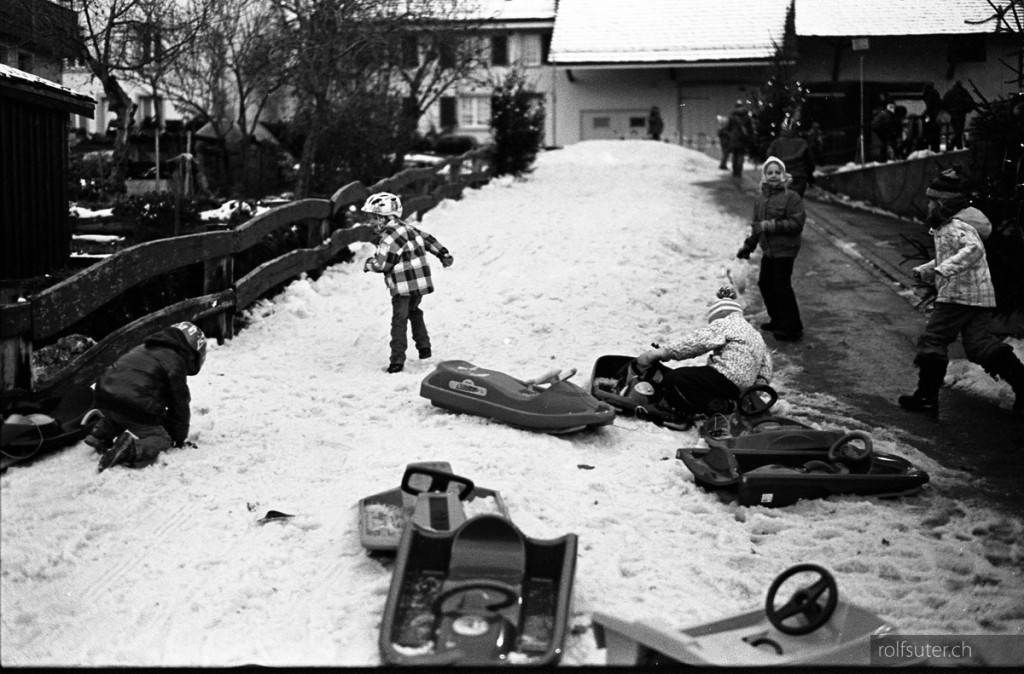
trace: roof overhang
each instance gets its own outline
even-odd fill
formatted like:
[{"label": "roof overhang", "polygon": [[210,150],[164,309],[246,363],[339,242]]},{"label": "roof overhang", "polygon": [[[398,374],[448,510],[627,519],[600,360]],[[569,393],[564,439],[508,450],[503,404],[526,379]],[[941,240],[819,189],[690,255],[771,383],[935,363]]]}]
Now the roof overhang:
[{"label": "roof overhang", "polygon": [[60,110],[93,118],[96,101],[90,96],[76,92],[63,86],[17,69],[0,64],[0,89],[3,93],[3,97],[41,107]]}]

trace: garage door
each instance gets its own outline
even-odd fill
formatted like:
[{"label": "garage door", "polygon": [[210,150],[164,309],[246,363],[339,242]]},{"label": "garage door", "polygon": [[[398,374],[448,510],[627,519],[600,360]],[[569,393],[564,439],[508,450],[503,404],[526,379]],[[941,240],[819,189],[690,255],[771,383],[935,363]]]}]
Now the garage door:
[{"label": "garage door", "polygon": [[646,137],[646,110],[585,110],[581,113],[581,140],[614,139],[630,138],[641,139]]}]

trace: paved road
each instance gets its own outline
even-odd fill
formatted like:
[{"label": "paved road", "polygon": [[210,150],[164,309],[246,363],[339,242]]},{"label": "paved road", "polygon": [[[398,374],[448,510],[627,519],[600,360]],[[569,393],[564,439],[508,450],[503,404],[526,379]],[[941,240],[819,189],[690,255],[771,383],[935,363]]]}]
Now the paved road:
[{"label": "paved road", "polygon": [[[769,346],[777,349],[777,359],[800,367],[793,386],[804,392],[823,391],[839,399],[845,407],[842,414],[872,427],[894,429],[900,438],[946,466],[962,471],[963,479],[955,497],[977,499],[1024,516],[1024,496],[1021,491],[1024,474],[1024,422],[993,401],[956,389],[944,388],[940,397],[941,411],[937,418],[905,412],[894,403],[897,396],[914,390],[917,372],[913,364],[914,344],[925,323],[925,316],[914,308],[914,301],[898,293],[911,265],[899,265],[901,251],[894,251],[900,232],[921,236],[915,225],[890,218],[808,198],[808,220],[803,247],[795,265],[794,284],[806,329],[804,340],[794,343],[775,342],[769,335]],[[722,179],[706,185],[723,207],[748,219],[753,205],[753,171],[740,186],[724,173]]]}]

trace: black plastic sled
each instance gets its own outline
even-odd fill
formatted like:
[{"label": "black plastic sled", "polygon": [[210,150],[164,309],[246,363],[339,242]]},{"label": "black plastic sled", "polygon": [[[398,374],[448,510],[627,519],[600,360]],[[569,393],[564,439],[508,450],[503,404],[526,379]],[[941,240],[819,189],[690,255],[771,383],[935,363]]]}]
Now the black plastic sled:
[{"label": "black plastic sled", "polygon": [[507,518],[509,513],[499,492],[474,485],[472,480],[452,473],[448,462],[420,462],[408,464],[399,487],[366,497],[359,501],[360,523],[360,536],[363,547],[372,552],[393,552],[398,549],[402,534],[410,521],[415,522],[423,527],[440,531],[453,530],[476,514],[495,513]]},{"label": "black plastic sled", "polygon": [[414,523],[402,536],[385,608],[379,642],[383,665],[447,665],[495,666],[500,665],[554,665],[561,659],[569,614],[578,538],[572,533],[550,541],[525,537],[510,520],[496,515],[481,515],[465,522],[454,532],[429,531]]},{"label": "black plastic sled", "polygon": [[[591,378],[591,392],[594,397],[610,405],[620,414],[650,421],[658,425],[680,430],[686,430],[693,426],[698,417],[704,416],[675,408],[665,399],[663,379],[669,368],[658,362],[643,372],[638,370],[636,357],[623,355],[606,355],[598,358],[593,367]],[[755,386],[746,390],[736,399],[725,399],[713,401],[711,415],[724,415],[733,414],[745,417],[764,415],[777,400],[777,393],[770,386]]]},{"label": "black plastic sled", "polygon": [[554,434],[568,433],[611,424],[616,416],[614,410],[568,380],[577,370],[552,370],[534,379],[520,380],[501,372],[480,367],[461,360],[442,361],[421,383],[420,395],[430,400],[434,406],[456,412],[476,415],[496,420],[518,428]]},{"label": "black plastic sled", "polygon": [[70,389],[61,396],[37,402],[18,399],[6,399],[3,409],[2,433],[0,437],[0,471],[13,464],[33,459],[57,449],[70,446],[86,437],[98,418],[96,414],[88,414],[94,405],[93,390],[86,386],[77,386]]},{"label": "black plastic sled", "polygon": [[873,451],[870,435],[859,431],[843,435],[824,451],[821,447],[783,447],[773,448],[723,447],[678,449],[677,456],[693,474],[698,485],[709,490],[734,492],[740,506],[787,507],[801,499],[814,499],[843,494],[888,497],[907,495],[917,492],[929,479],[929,475],[901,457]]}]

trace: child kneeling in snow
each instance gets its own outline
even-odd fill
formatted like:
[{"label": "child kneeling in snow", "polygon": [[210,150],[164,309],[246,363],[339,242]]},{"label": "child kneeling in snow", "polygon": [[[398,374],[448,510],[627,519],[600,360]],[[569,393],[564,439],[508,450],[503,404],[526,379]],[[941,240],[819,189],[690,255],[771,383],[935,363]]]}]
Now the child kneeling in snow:
[{"label": "child kneeling in snow", "polygon": [[115,464],[138,468],[154,463],[159,453],[173,446],[183,446],[189,432],[191,396],[186,377],[198,374],[204,362],[206,353],[206,338],[202,331],[191,322],[180,322],[156,333],[120,357],[102,374],[95,387],[95,401],[102,416],[84,442],[101,453],[99,467],[101,471]]},{"label": "child kneeling in snow", "polygon": [[663,346],[643,352],[637,359],[637,366],[642,371],[656,363],[666,360],[683,360],[709,353],[706,365],[667,369],[663,380],[666,400],[680,411],[692,414],[706,414],[712,412],[709,405],[716,400],[735,400],[747,389],[754,385],[769,385],[773,372],[772,361],[763,337],[745,319],[733,288],[724,287],[718,291],[717,299],[710,307],[707,318],[709,324]]},{"label": "child kneeling in snow", "polygon": [[431,343],[420,306],[422,296],[434,290],[426,255],[428,251],[438,257],[446,268],[453,264],[453,257],[432,235],[421,231],[401,219],[402,205],[398,196],[382,191],[369,197],[361,210],[372,215],[374,229],[380,237],[375,255],[365,260],[364,272],[376,272],[384,274],[386,284],[392,296],[391,351],[387,373],[395,373],[403,371],[407,347],[407,324],[411,325],[412,336],[421,359],[431,358]]}]

